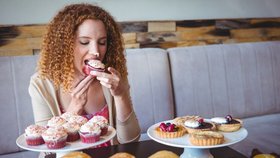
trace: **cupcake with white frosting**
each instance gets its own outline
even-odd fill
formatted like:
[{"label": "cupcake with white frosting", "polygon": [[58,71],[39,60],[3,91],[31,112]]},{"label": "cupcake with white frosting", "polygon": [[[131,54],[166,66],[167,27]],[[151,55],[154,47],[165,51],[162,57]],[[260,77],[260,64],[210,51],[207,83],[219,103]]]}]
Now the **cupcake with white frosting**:
[{"label": "cupcake with white frosting", "polygon": [[55,149],[64,148],[62,147],[66,146],[66,140],[68,135],[67,132],[64,127],[60,126],[61,127],[52,127],[48,128],[45,132],[42,133],[42,136],[45,142],[45,143],[49,149]]},{"label": "cupcake with white frosting", "polygon": [[101,129],[99,125],[95,123],[87,122],[86,124],[82,125],[79,131],[80,137],[82,142],[85,143],[94,143],[100,140]]},{"label": "cupcake with white frosting", "polygon": [[74,122],[68,122],[62,125],[65,129],[66,130],[68,135],[67,140],[67,142],[72,142],[78,140],[80,137],[78,132],[80,128],[80,125],[78,123]]},{"label": "cupcake with white frosting", "polygon": [[78,115],[71,112],[67,112],[63,113],[60,117],[66,120],[67,121],[71,120],[69,119],[76,116],[78,116]]},{"label": "cupcake with white frosting", "polygon": [[106,135],[108,131],[108,127],[109,125],[108,121],[105,117],[98,115],[97,116],[93,116],[89,121],[90,122],[95,123],[99,125],[101,129],[101,136],[105,135],[105,133]]},{"label": "cupcake with white frosting", "polygon": [[70,117],[68,121],[70,122],[74,122],[80,125],[81,126],[88,122],[88,119],[84,117],[79,115],[75,115],[75,116]]},{"label": "cupcake with white frosting", "polygon": [[25,130],[25,135],[26,143],[29,145],[33,146],[40,145],[45,143],[42,137],[42,133],[47,129],[43,126],[37,125],[32,125],[28,126]]},{"label": "cupcake with white frosting", "polygon": [[66,120],[63,118],[59,116],[55,116],[53,117],[47,122],[47,126],[50,127],[55,127],[62,126],[65,122],[66,124]]}]

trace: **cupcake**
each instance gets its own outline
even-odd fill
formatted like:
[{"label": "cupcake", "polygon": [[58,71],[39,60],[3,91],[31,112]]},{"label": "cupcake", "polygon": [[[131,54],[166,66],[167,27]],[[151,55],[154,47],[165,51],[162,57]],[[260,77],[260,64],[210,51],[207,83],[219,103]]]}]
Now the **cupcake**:
[{"label": "cupcake", "polygon": [[187,129],[188,133],[192,133],[200,131],[206,131],[215,130],[215,125],[213,123],[209,122],[205,122],[203,118],[195,118],[197,119],[192,119],[186,120],[184,124],[186,129]]},{"label": "cupcake", "polygon": [[65,122],[66,124],[66,120],[63,118],[59,116],[55,116],[53,117],[47,122],[47,126],[49,127],[53,127],[62,126]]},{"label": "cupcake", "polygon": [[71,120],[69,119],[71,118],[79,115],[69,112],[64,112],[66,113],[63,113],[60,117],[67,121]]},{"label": "cupcake", "polygon": [[67,131],[62,127],[51,127],[46,130],[46,131],[42,133],[42,136],[45,142],[45,143],[49,149],[55,149],[64,148],[62,147],[66,146],[67,135]]},{"label": "cupcake", "polygon": [[99,60],[86,60],[85,63],[85,67],[83,68],[83,72],[87,75],[91,74],[90,73],[90,71],[95,71],[104,72],[105,70],[105,65]]},{"label": "cupcake", "polygon": [[198,132],[192,133],[189,135],[189,139],[191,143],[191,144],[199,146],[209,146],[221,144],[224,142],[224,138],[223,134],[219,133],[220,132],[210,131],[200,131]]},{"label": "cupcake", "polygon": [[25,135],[26,143],[29,145],[33,146],[40,145],[45,143],[42,137],[42,133],[47,129],[45,127],[38,125],[32,125],[28,126],[25,130]]},{"label": "cupcake", "polygon": [[74,115],[76,116],[73,116],[69,118],[69,122],[75,122],[79,124],[81,126],[88,122],[88,119],[84,117],[79,115]]},{"label": "cupcake", "polygon": [[156,126],[155,131],[156,135],[162,138],[175,138],[180,137],[184,135],[186,131],[184,127],[179,125],[176,125],[172,123],[162,123],[157,127]]},{"label": "cupcake", "polygon": [[217,117],[211,118],[211,120],[216,126],[217,130],[224,132],[232,132],[236,131],[240,129],[242,125],[242,121],[239,119],[233,119],[232,116],[228,115],[225,117]]},{"label": "cupcake", "polygon": [[99,125],[95,123],[87,122],[86,124],[82,125],[79,131],[80,137],[82,142],[85,143],[94,143],[100,140],[101,130]]},{"label": "cupcake", "polygon": [[101,136],[105,135],[106,133],[107,135],[108,129],[108,125],[109,127],[108,121],[105,117],[98,115],[97,116],[93,116],[89,121],[90,122],[95,123],[99,125],[101,129]]},{"label": "cupcake", "polygon": [[78,140],[80,138],[79,133],[80,125],[78,123],[74,122],[68,122],[62,125],[65,129],[66,130],[68,135],[67,140],[67,142],[72,142]]}]

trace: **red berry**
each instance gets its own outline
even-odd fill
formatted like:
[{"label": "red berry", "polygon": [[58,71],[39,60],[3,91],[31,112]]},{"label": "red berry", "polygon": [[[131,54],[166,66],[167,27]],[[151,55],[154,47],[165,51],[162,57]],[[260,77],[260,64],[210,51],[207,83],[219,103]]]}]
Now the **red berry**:
[{"label": "red berry", "polygon": [[198,121],[201,125],[204,121],[204,119],[203,118],[199,118]]},{"label": "red berry", "polygon": [[227,122],[231,122],[233,118],[232,117],[231,115],[228,115],[224,118],[226,118]]},{"label": "red berry", "polygon": [[160,126],[159,126],[162,131],[166,131],[167,129],[167,125],[165,123],[161,123]]},{"label": "red berry", "polygon": [[174,132],[175,126],[175,124],[171,124],[171,125],[167,127],[167,131],[170,132]]}]

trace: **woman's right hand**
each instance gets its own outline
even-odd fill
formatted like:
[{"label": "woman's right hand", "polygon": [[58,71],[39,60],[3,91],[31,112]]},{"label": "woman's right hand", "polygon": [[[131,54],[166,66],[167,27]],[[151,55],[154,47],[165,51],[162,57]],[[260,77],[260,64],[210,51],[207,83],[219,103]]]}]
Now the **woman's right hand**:
[{"label": "woman's right hand", "polygon": [[71,100],[69,105],[66,111],[69,112],[77,114],[81,114],[83,112],[85,104],[86,104],[87,100],[87,93],[90,85],[94,79],[95,78],[91,75],[88,75],[88,76],[81,80],[76,82],[72,91],[70,94],[71,96]]}]

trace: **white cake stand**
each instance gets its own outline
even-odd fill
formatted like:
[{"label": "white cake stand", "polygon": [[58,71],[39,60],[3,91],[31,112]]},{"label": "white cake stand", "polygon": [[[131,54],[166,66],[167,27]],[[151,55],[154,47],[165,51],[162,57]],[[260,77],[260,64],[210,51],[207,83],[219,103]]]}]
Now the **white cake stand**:
[{"label": "white cake stand", "polygon": [[[225,133],[227,132],[222,132],[224,135],[225,141],[223,144],[211,146],[196,146],[191,144],[189,140],[189,135],[187,134],[181,137],[177,138],[169,139],[171,138],[162,138],[158,137],[155,133],[155,128],[159,126],[161,124],[159,123],[156,124],[151,126],[147,131],[148,136],[155,141],[166,145],[175,147],[184,148],[183,152],[180,156],[180,158],[213,158],[213,156],[210,152],[209,148],[215,148],[227,146],[237,143],[241,141],[247,137],[248,133],[246,129],[245,128],[241,128],[241,129],[235,132]],[[173,122],[171,121],[163,121],[166,122]]]},{"label": "white cake stand", "polygon": [[74,142],[67,142],[65,147],[64,147],[60,149],[48,149],[46,145],[45,144],[36,146],[31,146],[27,145],[24,135],[24,134],[21,135],[17,138],[16,143],[20,148],[27,150],[38,152],[47,152],[56,153],[56,157],[59,158],[60,158],[64,155],[72,151],[77,151],[85,149],[99,145],[104,143],[110,140],[116,135],[116,131],[113,127],[109,126],[107,134],[103,136],[101,136],[100,141],[93,143],[88,144],[80,142],[82,141],[80,140],[78,140]]}]

